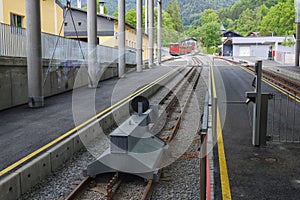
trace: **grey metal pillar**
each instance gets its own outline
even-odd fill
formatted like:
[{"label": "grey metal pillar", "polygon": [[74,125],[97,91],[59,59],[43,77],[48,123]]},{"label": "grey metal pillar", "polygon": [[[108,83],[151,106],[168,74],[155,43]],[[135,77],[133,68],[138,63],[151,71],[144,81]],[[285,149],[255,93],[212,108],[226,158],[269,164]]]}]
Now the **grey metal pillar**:
[{"label": "grey metal pillar", "polygon": [[28,84],[28,103],[29,107],[40,107],[44,106],[44,100],[42,83],[43,77],[42,65],[42,61],[41,34],[41,30],[40,7],[40,1],[34,0],[26,0],[26,7],[27,39],[27,62]]},{"label": "grey metal pillar", "polygon": [[137,72],[141,72],[142,70],[143,61],[142,54],[142,47],[143,49],[142,43],[143,45],[142,39],[143,35],[142,34],[142,0],[137,0],[137,18],[137,28],[136,26],[137,32],[137,49],[136,56],[137,68]]},{"label": "grey metal pillar", "polygon": [[88,39],[88,63],[89,83],[89,87],[93,88],[97,87],[98,83],[97,76],[97,50],[96,51],[97,45],[97,17],[96,4],[96,0],[88,0],[87,3],[87,19]]},{"label": "grey metal pillar", "polygon": [[148,50],[149,48],[148,55],[148,67],[151,68],[153,67],[154,59],[154,0],[149,0],[148,4],[149,16],[149,24],[148,31],[149,41],[149,45]]},{"label": "grey metal pillar", "polygon": [[299,66],[299,61],[300,45],[300,22],[296,22],[296,41],[295,56],[295,66]]},{"label": "grey metal pillar", "polygon": [[119,78],[121,78],[125,76],[125,0],[118,0],[118,53],[119,51],[118,60],[118,68]]},{"label": "grey metal pillar", "polygon": [[260,121],[261,113],[261,93],[262,75],[262,61],[257,61],[256,66],[256,92],[256,101],[253,107],[253,131],[252,144],[255,146],[259,146],[260,144],[260,139],[259,141],[260,133],[260,127],[261,119]]},{"label": "grey metal pillar", "polygon": [[158,53],[157,51],[158,55],[157,56],[159,66],[161,64],[162,56],[162,52],[161,48],[162,44],[161,38],[162,32],[162,0],[158,0],[157,3],[158,12],[157,21],[157,27],[158,25],[157,33],[157,37]]}]

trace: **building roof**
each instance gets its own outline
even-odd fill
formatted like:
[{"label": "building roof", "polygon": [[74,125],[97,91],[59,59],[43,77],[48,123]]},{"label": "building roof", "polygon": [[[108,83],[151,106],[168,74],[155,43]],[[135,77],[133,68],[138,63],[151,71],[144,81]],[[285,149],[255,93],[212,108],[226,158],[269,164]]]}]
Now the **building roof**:
[{"label": "building roof", "polygon": [[233,31],[229,30],[227,31],[226,31],[223,33],[221,34],[225,37],[244,37],[238,33],[237,33]]},{"label": "building roof", "polygon": [[261,32],[251,32],[246,36],[249,37],[255,37],[259,36],[259,33]]},{"label": "building roof", "polygon": [[223,24],[222,24],[220,28],[220,31],[225,32],[226,30],[226,29]]},{"label": "building roof", "polygon": [[196,41],[198,40],[192,37],[189,38],[187,38],[181,41],[182,42],[189,41],[187,40],[192,40]]},{"label": "building roof", "polygon": [[[98,18],[99,17],[106,18],[110,20],[118,21],[118,17],[117,19],[116,17],[104,14],[101,14],[97,13]],[[72,10],[82,12],[87,13],[87,11],[83,9],[72,7],[71,8]],[[125,24],[133,29],[137,29],[135,27],[128,23],[125,23]]]},{"label": "building roof", "polygon": [[[270,37],[272,36],[264,36],[260,37],[233,37],[232,39],[232,43],[235,44],[267,44],[276,43],[280,43],[284,42],[284,41],[286,37],[282,36]],[[295,39],[294,37],[290,37],[294,40],[292,41],[295,41]]]},{"label": "building roof", "polygon": [[58,0],[55,0],[55,3],[60,6],[60,7],[64,9],[65,6]]},{"label": "building roof", "polygon": [[[97,16],[101,17],[110,18],[108,19],[118,20],[116,17],[104,14],[101,14],[97,13]],[[87,13],[87,10],[82,9],[73,7],[70,8],[73,10],[82,12]]]}]

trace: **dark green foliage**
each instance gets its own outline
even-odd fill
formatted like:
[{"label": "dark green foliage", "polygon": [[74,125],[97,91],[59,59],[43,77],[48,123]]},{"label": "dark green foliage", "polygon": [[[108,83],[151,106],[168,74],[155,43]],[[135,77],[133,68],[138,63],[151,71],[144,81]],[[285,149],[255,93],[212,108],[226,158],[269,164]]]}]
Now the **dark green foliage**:
[{"label": "dark green foliage", "polygon": [[173,1],[169,1],[168,6],[166,9],[166,10],[170,15],[172,19],[174,25],[174,29],[179,32],[182,32],[184,28],[182,22],[181,18],[180,17],[180,10],[178,5],[178,1],[176,0],[171,0]]},{"label": "dark green foliage", "polygon": [[[195,15],[199,15],[200,14],[206,9],[212,8],[216,10],[221,8],[228,7],[238,0],[178,0],[178,4],[180,11],[180,16],[182,20],[184,27],[187,27],[194,23],[194,21],[198,19],[197,17],[195,20]],[[107,0],[106,5],[108,9],[109,14],[113,14],[117,8],[117,0]],[[126,0],[126,12],[131,9],[135,9],[136,7],[136,3],[135,5],[136,0]],[[167,11],[168,4],[170,0],[163,0],[163,9]],[[154,1],[155,3],[155,7],[156,5],[156,1]]]},{"label": "dark green foliage", "polygon": [[243,35],[246,35],[251,32],[256,31],[260,32],[260,36],[272,35],[272,33],[279,36],[286,35],[290,35],[295,33],[295,27],[294,22],[295,18],[294,1],[292,0],[239,0],[229,8],[226,8],[219,10],[219,16],[224,26],[228,29],[239,33]]}]

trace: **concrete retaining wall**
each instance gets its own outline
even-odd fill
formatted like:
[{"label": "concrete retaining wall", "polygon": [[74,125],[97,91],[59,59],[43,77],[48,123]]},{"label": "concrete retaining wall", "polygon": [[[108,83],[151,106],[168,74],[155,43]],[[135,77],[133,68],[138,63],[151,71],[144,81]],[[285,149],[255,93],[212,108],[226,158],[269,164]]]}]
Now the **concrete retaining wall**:
[{"label": "concrete retaining wall", "polygon": [[[0,181],[0,199],[11,200],[18,199],[21,195],[30,190],[30,188],[36,184],[41,180],[61,166],[65,162],[73,156],[73,154],[84,147],[83,142],[83,139],[86,146],[88,142],[93,142],[96,137],[100,135],[99,128],[100,127],[106,132],[110,131],[111,127],[117,123],[121,123],[126,120],[130,111],[129,106],[130,98],[129,100],[118,106],[95,121],[82,128],[75,134],[66,139],[33,160],[26,164],[15,172],[9,175]],[[176,74],[176,72],[159,83],[154,85],[146,91],[139,94],[149,98],[161,87],[170,80],[172,80]]]},{"label": "concrete retaining wall", "polygon": [[[27,103],[27,96],[28,92],[27,81],[27,66],[26,59],[24,58],[0,57],[0,110],[6,109],[15,106]],[[77,87],[87,86],[88,82],[88,75],[86,72],[85,74],[81,73],[80,76],[82,77],[77,77],[78,67],[86,67],[86,65],[78,63],[73,63],[66,64],[61,62],[57,62],[52,62],[51,66],[53,66],[52,71],[48,73],[45,83],[44,88],[44,96],[47,97],[68,91],[72,90],[73,88],[75,78],[81,81],[77,84]],[[105,69],[102,76],[101,75],[101,80],[109,79],[118,75],[117,63],[102,63],[101,67]],[[44,78],[48,69],[49,64],[49,60],[43,60],[43,73]],[[127,65],[126,70],[134,69],[135,65]],[[67,65],[69,66],[67,68],[62,66]]]}]

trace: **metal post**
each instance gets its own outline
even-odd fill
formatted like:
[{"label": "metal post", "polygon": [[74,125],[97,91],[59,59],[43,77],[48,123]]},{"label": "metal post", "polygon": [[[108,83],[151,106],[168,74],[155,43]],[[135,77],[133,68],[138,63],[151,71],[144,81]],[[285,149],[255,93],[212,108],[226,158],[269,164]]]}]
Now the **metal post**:
[{"label": "metal post", "polygon": [[142,37],[143,37],[142,32],[142,0],[137,0],[137,30],[137,51],[136,56],[137,68],[137,72],[141,72],[142,70],[143,61],[142,54],[142,44],[143,46]]},{"label": "metal post", "polygon": [[87,3],[87,16],[88,42],[88,63],[89,83],[89,88],[93,88],[97,87],[98,83],[97,76],[97,20],[96,1],[94,0],[88,0]]},{"label": "metal post", "polygon": [[119,53],[118,58],[118,68],[119,78],[121,78],[125,76],[125,1],[123,0],[118,0],[118,41],[118,49]]},{"label": "metal post", "polygon": [[253,107],[253,129],[252,144],[255,146],[259,146],[260,144],[260,139],[259,141],[260,133],[260,126],[261,120],[260,122],[261,114],[261,93],[262,75],[262,61],[257,61],[256,66],[256,91],[255,89],[256,94],[256,98],[255,103]]},{"label": "metal post", "polygon": [[295,55],[295,66],[299,66],[299,61],[300,45],[300,22],[296,22],[296,40]]},{"label": "metal post", "polygon": [[148,53],[149,55],[148,67],[151,68],[153,67],[154,59],[154,54],[153,56],[154,50],[154,0],[149,0],[148,8],[149,12],[149,28],[148,26],[149,45],[148,49],[149,49]]},{"label": "metal post", "polygon": [[41,30],[40,7],[40,1],[34,0],[26,0],[26,11],[27,33],[27,62],[28,84],[28,107],[40,107],[44,106],[44,100],[42,82],[43,77],[42,64],[42,58],[41,53],[42,55],[41,42]]},{"label": "metal post", "polygon": [[157,57],[158,61],[159,66],[161,64],[162,56],[162,52],[161,48],[162,44],[161,38],[162,32],[162,0],[158,0],[157,5],[158,9],[157,24],[158,24],[157,37],[158,53]]}]

